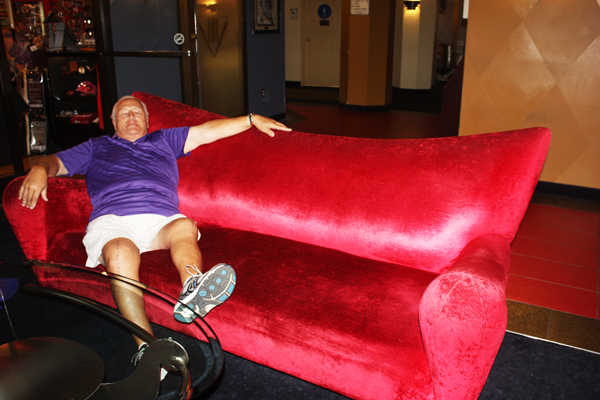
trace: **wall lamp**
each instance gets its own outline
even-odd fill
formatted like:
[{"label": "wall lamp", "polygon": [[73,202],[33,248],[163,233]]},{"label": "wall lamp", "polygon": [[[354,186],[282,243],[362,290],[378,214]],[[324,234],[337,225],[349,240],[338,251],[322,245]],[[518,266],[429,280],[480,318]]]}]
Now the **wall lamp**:
[{"label": "wall lamp", "polygon": [[409,10],[415,10],[420,3],[420,0],[416,1],[404,1],[404,3],[405,7]]},{"label": "wall lamp", "polygon": [[217,5],[216,1],[211,1],[213,2],[208,2],[205,4],[198,4],[202,12],[206,12],[207,11],[212,13],[216,13],[217,11]]}]

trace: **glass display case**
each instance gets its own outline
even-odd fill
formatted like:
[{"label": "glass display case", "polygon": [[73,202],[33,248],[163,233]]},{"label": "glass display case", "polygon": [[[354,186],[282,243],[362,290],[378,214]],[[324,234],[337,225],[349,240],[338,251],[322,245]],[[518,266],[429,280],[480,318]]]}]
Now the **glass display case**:
[{"label": "glass display case", "polygon": [[98,96],[96,62],[96,52],[47,52],[47,72],[49,87],[48,106],[47,114],[50,127],[49,136],[60,149],[65,149],[84,142],[92,137],[101,136],[104,132],[99,128],[98,109]]}]

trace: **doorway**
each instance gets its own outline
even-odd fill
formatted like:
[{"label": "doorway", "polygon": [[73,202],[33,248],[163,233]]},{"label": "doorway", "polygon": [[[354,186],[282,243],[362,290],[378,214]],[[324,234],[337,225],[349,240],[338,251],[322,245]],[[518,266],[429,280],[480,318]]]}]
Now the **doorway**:
[{"label": "doorway", "polygon": [[200,70],[201,100],[203,109],[229,117],[234,117],[244,114],[246,110],[245,97],[245,76],[243,56],[243,16],[242,3],[238,0],[222,0],[209,4],[204,0],[197,0],[198,57]]},{"label": "doorway", "polygon": [[303,25],[302,67],[301,86],[339,87],[340,79],[341,22],[341,0],[303,0],[303,8],[304,12]]},{"label": "doorway", "polygon": [[150,2],[141,1],[113,0],[109,1],[93,0],[94,25],[96,33],[96,48],[98,56],[98,69],[100,81],[104,126],[107,133],[112,133],[112,124],[108,113],[118,98],[136,91],[141,91],[200,108],[199,78],[197,54],[196,12],[195,3],[182,0],[157,0]]}]

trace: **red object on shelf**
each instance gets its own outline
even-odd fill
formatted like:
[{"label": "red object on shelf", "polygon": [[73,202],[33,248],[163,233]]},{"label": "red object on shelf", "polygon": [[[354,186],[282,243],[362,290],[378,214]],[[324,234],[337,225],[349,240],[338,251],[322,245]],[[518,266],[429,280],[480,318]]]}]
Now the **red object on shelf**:
[{"label": "red object on shelf", "polygon": [[98,113],[85,113],[83,114],[75,115],[71,117],[71,124],[88,124],[92,123],[92,121],[98,117]]},{"label": "red object on shelf", "polygon": [[95,95],[97,92],[96,84],[95,86],[92,82],[87,81],[83,81],[78,85],[77,90],[77,91],[85,94],[90,94]]}]

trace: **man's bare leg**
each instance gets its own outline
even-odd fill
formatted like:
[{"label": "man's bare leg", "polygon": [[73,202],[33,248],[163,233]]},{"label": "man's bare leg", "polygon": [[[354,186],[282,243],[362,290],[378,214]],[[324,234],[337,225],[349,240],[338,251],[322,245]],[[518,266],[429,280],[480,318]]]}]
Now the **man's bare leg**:
[{"label": "man's bare leg", "polygon": [[[106,267],[109,272],[123,276],[139,282],[140,252],[136,245],[130,240],[125,238],[116,238],[106,243],[103,249],[103,255]],[[144,299],[142,290],[139,288],[116,279],[112,279],[111,284],[112,294],[118,309],[125,318],[135,323],[146,331],[152,333],[151,327],[145,312]],[[134,339],[139,347],[144,341],[140,338],[134,335]]]},{"label": "man's bare leg", "polygon": [[162,228],[153,240],[150,247],[152,250],[163,249],[169,249],[172,260],[180,276],[181,283],[184,284],[187,279],[192,275],[193,271],[189,272],[187,266],[196,266],[203,273],[203,264],[201,252],[198,246],[198,229],[196,224],[193,220],[186,218],[181,218],[173,221]]},{"label": "man's bare leg", "polygon": [[198,246],[198,228],[193,220],[186,218],[180,218],[166,225],[157,235],[151,245],[151,249],[169,249],[174,263],[178,271],[183,287],[173,313],[176,320],[185,323],[190,323],[198,316],[204,317],[213,308],[221,304],[230,297],[235,287],[236,279],[235,272],[232,267],[226,264],[219,264],[203,274],[202,256]]}]

